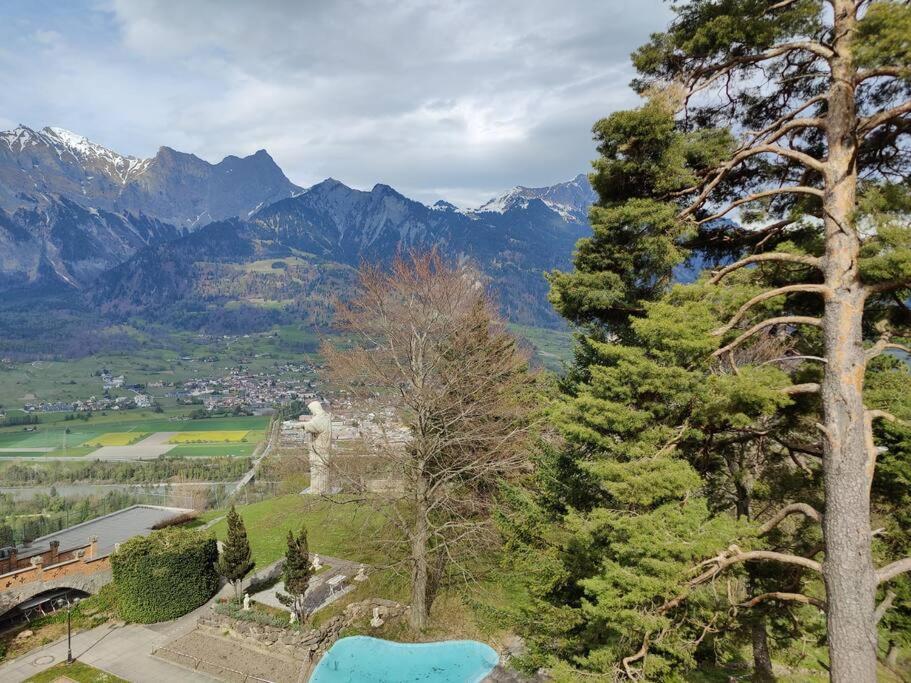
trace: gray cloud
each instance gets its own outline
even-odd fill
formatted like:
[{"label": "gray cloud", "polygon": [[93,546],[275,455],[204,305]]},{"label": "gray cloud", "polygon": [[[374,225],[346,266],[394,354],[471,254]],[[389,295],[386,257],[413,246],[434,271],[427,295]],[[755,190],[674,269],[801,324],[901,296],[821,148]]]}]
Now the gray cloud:
[{"label": "gray cloud", "polygon": [[669,19],[662,0],[465,1],[365,0],[332,3],[288,0],[240,1],[106,0],[81,13],[19,12],[20,30],[8,29],[13,42],[0,50],[0,68],[13,68],[17,83],[4,92],[0,118],[29,117],[24,123],[67,126],[124,151],[145,156],[164,143],[211,160],[267,148],[294,181],[306,185],[331,175],[360,188],[382,181],[426,202],[442,197],[470,205],[515,184],[548,184],[586,170],[594,152],[589,130],[597,118],[637,101],[627,86],[632,74],[627,55]]}]

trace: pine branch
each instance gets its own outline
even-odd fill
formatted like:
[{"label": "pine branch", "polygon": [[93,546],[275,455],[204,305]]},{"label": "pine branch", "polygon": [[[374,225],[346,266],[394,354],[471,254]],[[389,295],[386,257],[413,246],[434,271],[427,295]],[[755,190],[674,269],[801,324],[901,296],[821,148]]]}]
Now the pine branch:
[{"label": "pine branch", "polygon": [[816,606],[822,611],[826,612],[826,606],[825,602],[817,598],[798,593],[779,592],[769,592],[758,595],[745,602],[740,604],[741,607],[751,608],[764,601],[771,600],[790,602],[794,602]]},{"label": "pine branch", "polygon": [[865,412],[865,417],[872,423],[873,420],[880,419],[886,420],[886,421],[903,425],[907,425],[907,422],[898,418],[890,412],[879,409],[867,409]]},{"label": "pine branch", "polygon": [[817,268],[821,268],[821,259],[815,257],[776,252],[769,253],[755,254],[742,259],[716,272],[710,281],[710,284],[717,284],[727,275],[750,264],[764,262],[780,262],[795,263],[812,266]]},{"label": "pine branch", "polygon": [[793,395],[809,393],[818,393],[820,389],[820,385],[817,383],[804,383],[802,384],[791,385],[780,389],[781,393],[788,395]]},{"label": "pine branch", "polygon": [[730,331],[744,316],[752,307],[769,299],[788,294],[801,292],[816,293],[823,294],[825,298],[831,293],[831,289],[825,285],[802,284],[798,285],[789,285],[764,292],[754,297],[741,306],[731,319],[726,324],[712,332],[712,336],[720,336]]},{"label": "pine branch", "polygon": [[820,523],[822,522],[822,515],[814,508],[808,504],[804,503],[791,503],[782,508],[769,520],[761,526],[758,532],[760,536],[765,535],[775,528],[787,517],[794,514],[802,514],[808,518]]},{"label": "pine branch", "polygon": [[866,353],[866,360],[869,361],[881,355],[887,350],[899,350],[911,355],[911,348],[901,344],[890,342],[890,335],[883,335]]},{"label": "pine branch", "polygon": [[888,581],[895,577],[907,572],[911,572],[911,557],[907,557],[891,563],[881,568],[876,571],[877,585]]},{"label": "pine branch", "polygon": [[[801,151],[773,144],[792,130],[808,127],[821,127],[824,120],[817,118],[789,120],[783,117],[766,128],[754,134],[753,139],[743,145],[733,155],[729,161],[713,172],[714,176],[707,183],[697,184],[688,188],[672,193],[672,196],[682,196],[701,189],[700,194],[679,214],[679,218],[685,218],[701,207],[714,189],[727,175],[731,170],[747,159],[762,154],[772,153],[801,163],[808,168],[823,175],[825,168],[823,162]],[[808,102],[788,116],[792,116],[809,106],[812,102]],[[771,133],[774,133],[761,144],[756,144]]]},{"label": "pine branch", "polygon": [[899,105],[871,116],[861,119],[858,129],[858,133],[862,135],[869,132],[882,125],[911,112],[911,99]]},{"label": "pine branch", "polygon": [[697,221],[698,224],[703,224],[723,217],[739,206],[768,197],[787,194],[805,194],[823,198],[824,192],[818,188],[802,185],[796,186],[785,186],[754,193],[730,203],[726,208],[706,218]]},{"label": "pine branch", "polygon": [[751,337],[763,329],[780,324],[787,324],[791,325],[802,324],[810,325],[822,327],[822,319],[804,316],[783,316],[765,320],[761,322],[749,329],[727,345],[715,351],[712,355],[716,357],[732,350]]},{"label": "pine branch", "polygon": [[883,66],[874,68],[858,71],[855,81],[855,85],[859,85],[866,80],[878,77],[890,77],[901,78],[911,75],[911,71],[908,67],[894,66]]}]

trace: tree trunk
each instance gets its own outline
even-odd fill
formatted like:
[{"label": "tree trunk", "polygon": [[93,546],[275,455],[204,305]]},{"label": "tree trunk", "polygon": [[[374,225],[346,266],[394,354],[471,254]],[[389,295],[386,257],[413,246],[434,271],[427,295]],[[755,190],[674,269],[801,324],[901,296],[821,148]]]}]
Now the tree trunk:
[{"label": "tree trunk", "polygon": [[412,555],[411,600],[410,623],[414,629],[420,630],[426,627],[429,613],[428,596],[428,542],[429,536],[426,505],[423,496],[423,482],[419,481],[417,486],[418,494],[412,538]]},{"label": "tree trunk", "polygon": [[857,145],[854,82],[855,71],[851,53],[851,41],[856,23],[854,3],[850,0],[834,0],[832,78],[827,121],[828,160],[826,166],[824,205],[826,243],[825,281],[831,290],[826,298],[823,324],[826,364],[821,389],[823,413],[825,514],[823,528],[826,557],[822,568],[827,592],[827,631],[831,665],[831,679],[837,683],[876,683],[876,638],[873,618],[876,583],[871,551],[870,492],[873,471],[866,436],[863,397],[865,362],[862,328],[865,293],[858,270],[859,240],[853,224],[857,178],[855,158]]},{"label": "tree trunk", "polygon": [[768,637],[766,629],[765,617],[761,614],[751,623],[751,630],[754,666],[754,670],[753,679],[759,683],[769,683],[775,681],[770,651],[768,645]]}]

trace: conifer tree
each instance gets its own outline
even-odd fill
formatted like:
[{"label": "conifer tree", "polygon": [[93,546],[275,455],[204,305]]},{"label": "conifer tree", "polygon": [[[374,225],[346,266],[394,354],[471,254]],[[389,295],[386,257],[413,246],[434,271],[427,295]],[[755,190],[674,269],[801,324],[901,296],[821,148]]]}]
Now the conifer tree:
[{"label": "conifer tree", "polygon": [[305,602],[305,595],[314,572],[310,562],[306,528],[302,526],[300,532],[296,537],[291,530],[288,531],[286,552],[282,575],[286,592],[277,594],[278,599],[285,605],[292,609],[299,623],[304,623],[307,616]]},{"label": "conifer tree", "polygon": [[[516,540],[549,560],[530,567],[543,614],[552,613],[549,653],[578,667],[652,680],[686,668],[721,624],[701,587],[748,566],[750,587],[791,580],[791,589],[764,590],[743,600],[743,610],[785,604],[823,613],[833,681],[875,681],[878,619],[886,627],[902,618],[902,609],[885,610],[890,585],[911,569],[907,544],[897,532],[882,542],[876,527],[896,508],[896,471],[875,469],[883,446],[891,450],[882,467],[908,464],[906,430],[898,419],[911,417],[897,387],[908,383],[907,366],[889,365],[882,355],[907,349],[911,276],[907,135],[911,130],[910,5],[886,0],[693,0],[675,5],[676,21],[633,55],[646,105],[608,117],[594,127],[600,155],[591,178],[601,200],[592,211],[593,236],[579,243],[573,272],[552,274],[552,302],[584,332],[557,425],[566,444],[542,464],[550,479],[536,482],[535,496],[520,498],[512,520]],[[745,480],[721,444],[752,452],[766,461],[758,493],[782,505],[743,527],[725,526],[715,493]],[[666,295],[675,274],[710,267],[716,272],[700,284]],[[709,553],[683,571],[688,552]],[[689,524],[675,524],[670,512],[685,515]],[[767,353],[778,344],[785,359]],[[691,339],[675,327],[697,332]]]},{"label": "conifer tree", "polygon": [[239,589],[241,581],[255,566],[250,548],[246,530],[243,520],[232,505],[226,517],[227,525],[227,537],[224,544],[222,553],[217,563],[217,572],[234,586],[235,597],[239,597]]}]

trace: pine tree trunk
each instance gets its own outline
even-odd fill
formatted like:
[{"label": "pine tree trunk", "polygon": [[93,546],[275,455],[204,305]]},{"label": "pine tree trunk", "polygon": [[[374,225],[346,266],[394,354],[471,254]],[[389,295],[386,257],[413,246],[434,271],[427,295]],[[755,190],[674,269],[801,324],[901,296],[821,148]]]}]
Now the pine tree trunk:
[{"label": "pine tree trunk", "polygon": [[827,596],[827,628],[832,680],[838,683],[876,683],[876,640],[873,616],[876,583],[871,551],[870,500],[872,465],[866,437],[863,398],[865,359],[862,332],[865,293],[858,270],[859,241],[853,223],[857,179],[856,164],[854,69],[850,44],[855,25],[855,9],[852,0],[836,0],[832,66],[833,84],[830,91],[827,121],[828,156],[824,197],[826,246],[825,261],[825,283],[832,289],[826,300],[823,324],[826,364],[821,389],[824,423],[824,470],[825,512],[823,528],[826,554],[823,567]]},{"label": "pine tree trunk", "polygon": [[771,656],[768,644],[768,637],[766,629],[765,616],[760,616],[753,621],[751,626],[751,630],[754,666],[754,672],[753,679],[759,683],[770,683],[775,681]]}]

